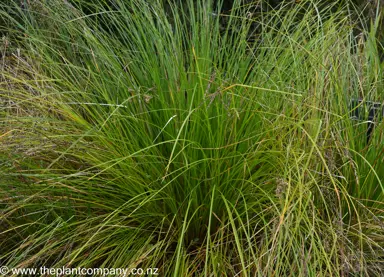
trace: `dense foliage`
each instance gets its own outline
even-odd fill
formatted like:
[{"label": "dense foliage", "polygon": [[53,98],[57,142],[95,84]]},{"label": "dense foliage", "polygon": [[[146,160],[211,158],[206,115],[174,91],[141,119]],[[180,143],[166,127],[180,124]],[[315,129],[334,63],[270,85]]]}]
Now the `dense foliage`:
[{"label": "dense foliage", "polygon": [[[229,6],[222,2],[188,0],[183,2],[134,0],[94,1],[30,1],[27,7],[14,3],[0,5],[0,14],[5,22],[0,77],[0,219],[0,263],[11,268],[40,267],[158,268],[161,276],[384,276],[384,146],[382,142],[383,124],[378,118],[367,142],[366,101],[383,102],[383,64],[380,58],[381,45],[378,39],[380,17],[371,18],[371,25],[365,14],[354,13],[351,1],[329,3],[302,0],[273,6],[265,9],[235,1]],[[360,109],[361,120],[351,120],[351,109]],[[352,99],[361,99],[356,106],[351,106]]]}]

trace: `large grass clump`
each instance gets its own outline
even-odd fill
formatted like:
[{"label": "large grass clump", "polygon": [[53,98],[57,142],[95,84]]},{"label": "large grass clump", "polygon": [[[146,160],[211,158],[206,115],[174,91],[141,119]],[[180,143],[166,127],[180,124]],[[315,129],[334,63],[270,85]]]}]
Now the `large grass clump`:
[{"label": "large grass clump", "polygon": [[375,39],[380,12],[369,28],[358,33],[348,5],[334,6],[303,0],[263,11],[256,3],[235,3],[229,12],[222,13],[221,2],[191,0],[180,2],[132,0],[98,1],[27,1],[21,8],[18,3],[2,4],[0,14],[4,21],[0,71],[0,262],[10,267],[158,268],[161,276],[384,276],[384,146],[382,140],[384,126],[379,117],[367,142],[367,120],[351,120],[351,99],[362,100],[356,108],[366,112],[367,101],[384,102],[383,65],[379,58],[380,46]]}]

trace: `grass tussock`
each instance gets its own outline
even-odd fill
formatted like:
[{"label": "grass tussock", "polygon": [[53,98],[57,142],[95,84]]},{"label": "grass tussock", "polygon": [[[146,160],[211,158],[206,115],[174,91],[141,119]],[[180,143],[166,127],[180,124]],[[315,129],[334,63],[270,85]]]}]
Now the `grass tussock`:
[{"label": "grass tussock", "polygon": [[31,1],[29,6],[1,5],[0,13],[7,23],[2,48],[0,84],[0,200],[0,261],[10,267],[53,267],[158,268],[162,276],[384,276],[384,202],[383,123],[378,119],[367,144],[367,122],[350,120],[351,100],[383,102],[383,63],[379,60],[380,45],[375,42],[377,24],[356,36],[355,24],[346,5],[332,6],[306,0],[264,12],[254,3],[248,6],[238,2],[225,14],[220,12],[221,2],[215,4],[210,1],[186,1],[181,4],[139,0],[97,4],[86,1],[89,13],[75,3],[56,1]]}]

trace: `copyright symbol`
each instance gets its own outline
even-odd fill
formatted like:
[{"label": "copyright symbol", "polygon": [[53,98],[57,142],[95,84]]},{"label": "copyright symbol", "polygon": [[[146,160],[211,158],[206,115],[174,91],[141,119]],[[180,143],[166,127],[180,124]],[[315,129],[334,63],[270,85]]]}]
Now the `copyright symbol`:
[{"label": "copyright symbol", "polygon": [[1,267],[0,268],[0,274],[5,275],[9,272],[9,270],[7,266],[3,266]]}]

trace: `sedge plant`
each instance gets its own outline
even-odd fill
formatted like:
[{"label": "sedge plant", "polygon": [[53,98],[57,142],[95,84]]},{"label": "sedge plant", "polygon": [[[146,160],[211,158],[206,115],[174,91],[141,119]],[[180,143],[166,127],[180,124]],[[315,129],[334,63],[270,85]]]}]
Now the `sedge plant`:
[{"label": "sedge plant", "polygon": [[11,268],[41,267],[126,268],[157,268],[160,276],[380,276],[384,273],[384,177],[382,133],[384,124],[378,120],[368,144],[366,138],[367,122],[350,120],[350,100],[356,97],[365,101],[383,101],[383,64],[379,57],[380,45],[376,43],[377,20],[356,36],[356,22],[349,12],[348,3],[339,6],[304,0],[281,4],[278,9],[260,10],[261,2],[247,3],[236,1],[229,11],[222,12],[222,1],[146,1],[142,0],[90,1],[33,1],[21,7],[17,3],[1,4],[0,13],[6,22],[7,47],[3,47],[0,81],[1,116],[0,121],[0,197],[1,201],[0,262]]}]

